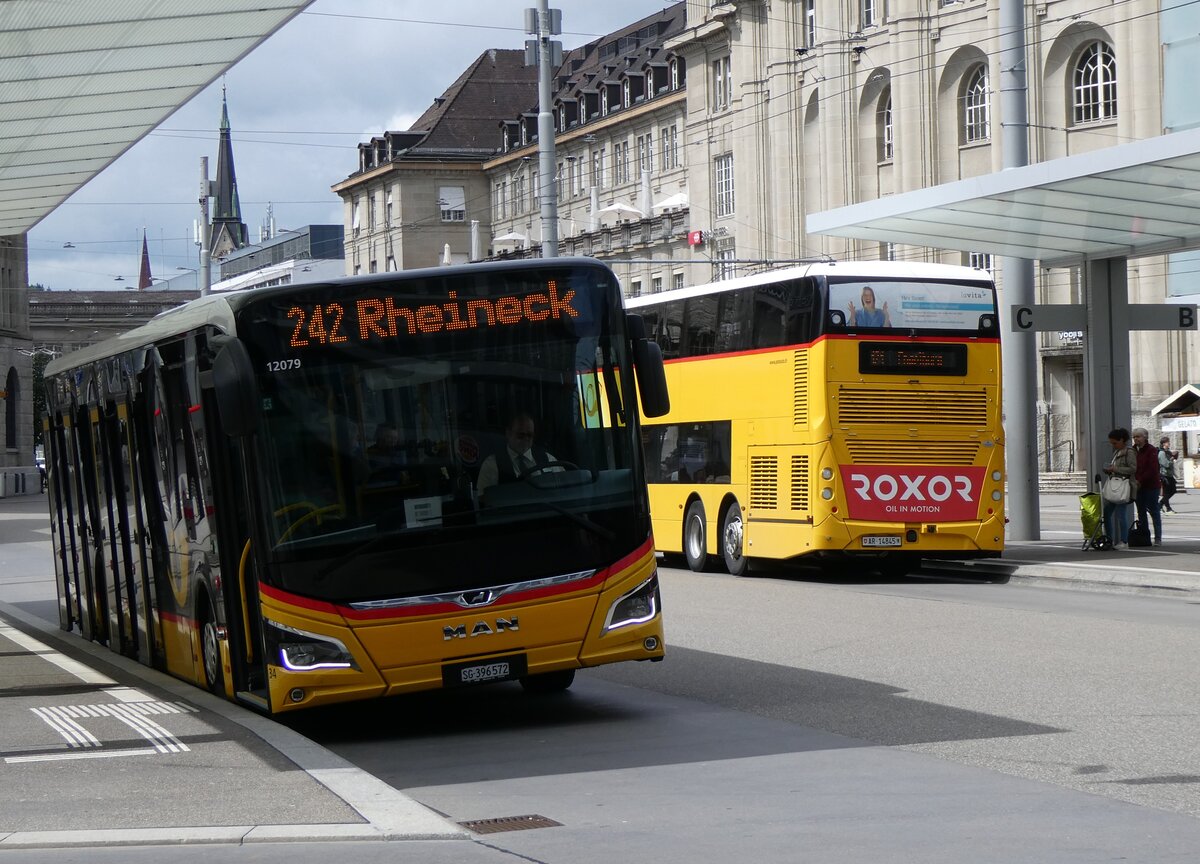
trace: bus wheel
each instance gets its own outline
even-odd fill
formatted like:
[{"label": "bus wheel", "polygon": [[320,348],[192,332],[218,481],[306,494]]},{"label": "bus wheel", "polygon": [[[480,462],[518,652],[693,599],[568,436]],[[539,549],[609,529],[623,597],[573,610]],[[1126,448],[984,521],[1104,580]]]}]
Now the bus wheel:
[{"label": "bus wheel", "polygon": [[722,551],[726,569],[731,576],[742,576],[748,569],[748,560],[743,553],[744,525],[740,506],[735,500],[727,510],[724,516],[721,535],[722,539]]},{"label": "bus wheel", "polygon": [[217,635],[217,630],[215,610],[210,596],[206,592],[201,628],[203,672],[205,686],[212,692],[218,695],[224,695],[224,683],[219,641]]},{"label": "bus wheel", "polygon": [[575,675],[575,670],[570,669],[525,676],[520,678],[520,683],[526,693],[535,694],[543,694],[561,692],[567,690],[573,682]]},{"label": "bus wheel", "polygon": [[683,545],[688,567],[695,572],[702,572],[707,568],[708,560],[706,534],[706,519],[703,504],[699,501],[694,501],[688,506],[684,522],[684,530]]}]

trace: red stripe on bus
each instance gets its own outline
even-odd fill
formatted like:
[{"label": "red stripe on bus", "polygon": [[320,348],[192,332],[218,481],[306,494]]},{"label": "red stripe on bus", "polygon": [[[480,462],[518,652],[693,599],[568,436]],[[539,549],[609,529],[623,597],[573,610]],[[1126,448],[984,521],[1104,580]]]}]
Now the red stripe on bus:
[{"label": "red stripe on bus", "polygon": [[[455,603],[443,602],[417,606],[379,609],[356,609],[346,606],[307,598],[270,586],[260,585],[260,593],[277,602],[324,613],[338,615],[350,621],[374,621],[444,614],[457,614],[463,612],[463,607]],[[652,540],[648,539],[645,543],[629,554],[584,580],[511,593],[503,596],[502,601],[504,605],[541,599],[559,594],[570,593],[600,585],[614,574],[630,568],[654,553]]]},{"label": "red stripe on bus", "polygon": [[691,356],[687,357],[666,359],[665,364],[672,364],[733,357],[750,356],[767,353],[791,351],[811,348],[823,341],[828,340],[859,342],[869,341],[876,342],[886,342],[956,344],[999,344],[999,337],[952,337],[895,335],[889,334],[872,335],[868,337],[836,334],[826,334],[808,343],[801,343],[763,348]]}]

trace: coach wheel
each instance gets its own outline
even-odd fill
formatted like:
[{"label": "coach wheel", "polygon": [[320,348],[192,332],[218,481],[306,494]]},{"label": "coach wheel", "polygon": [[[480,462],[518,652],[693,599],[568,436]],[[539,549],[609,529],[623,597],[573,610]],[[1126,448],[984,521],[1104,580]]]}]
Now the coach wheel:
[{"label": "coach wheel", "polygon": [[525,692],[533,694],[541,694],[561,692],[567,690],[573,682],[575,675],[575,670],[569,669],[558,671],[525,676],[519,679]]},{"label": "coach wheel", "polygon": [[723,521],[721,536],[722,553],[727,571],[731,576],[741,576],[746,572],[748,565],[748,559],[743,555],[744,525],[740,505],[735,501],[727,508]]},{"label": "coach wheel", "polygon": [[687,508],[684,524],[683,546],[688,567],[695,572],[702,572],[707,568],[708,560],[706,537],[706,519],[703,504],[699,501],[694,501]]},{"label": "coach wheel", "polygon": [[223,670],[217,628],[215,610],[210,596],[206,593],[201,632],[203,669],[205,686],[214,693],[220,695],[224,695]]}]

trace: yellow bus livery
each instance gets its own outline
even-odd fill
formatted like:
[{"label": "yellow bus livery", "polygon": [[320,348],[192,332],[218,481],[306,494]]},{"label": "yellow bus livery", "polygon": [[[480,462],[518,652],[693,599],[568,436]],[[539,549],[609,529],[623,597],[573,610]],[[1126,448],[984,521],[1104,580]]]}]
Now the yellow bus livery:
[{"label": "yellow bus livery", "polygon": [[627,299],[626,308],[639,315],[665,356],[671,412],[642,426],[657,548],[698,571],[718,562],[737,576],[753,561],[802,559],[825,564],[830,572],[905,571],[927,558],[998,557],[1004,538],[1004,452],[1001,419],[1001,360],[995,289],[987,272],[956,266],[891,262],[824,262]]}]

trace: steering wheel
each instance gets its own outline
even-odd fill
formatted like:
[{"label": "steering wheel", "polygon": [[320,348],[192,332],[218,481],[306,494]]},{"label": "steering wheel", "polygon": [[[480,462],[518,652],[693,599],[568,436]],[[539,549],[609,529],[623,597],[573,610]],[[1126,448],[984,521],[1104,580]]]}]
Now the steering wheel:
[{"label": "steering wheel", "polygon": [[540,473],[543,473],[553,468],[560,468],[564,470],[570,470],[574,471],[579,470],[579,466],[574,463],[563,460],[556,460],[540,464],[536,464],[522,472],[517,479],[522,480]]}]

